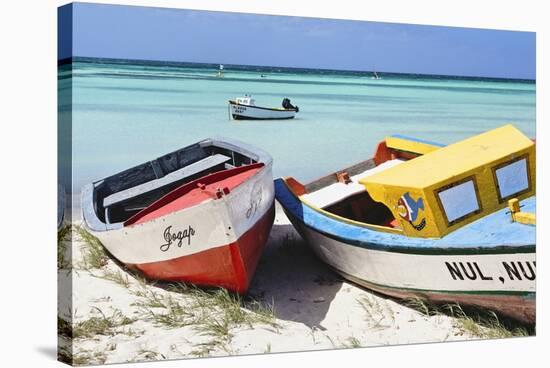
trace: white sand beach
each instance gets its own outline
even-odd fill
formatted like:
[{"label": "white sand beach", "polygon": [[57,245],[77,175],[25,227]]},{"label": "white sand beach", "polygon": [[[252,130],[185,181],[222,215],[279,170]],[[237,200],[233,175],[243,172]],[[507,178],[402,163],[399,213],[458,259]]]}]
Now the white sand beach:
[{"label": "white sand beach", "polygon": [[[200,356],[213,356],[344,348],[464,340],[485,337],[466,329],[462,320],[443,314],[427,315],[396,301],[376,294],[345,281],[317,259],[291,225],[282,210],[278,206],[275,223],[248,294],[243,303],[234,310],[235,304],[227,303],[228,294],[216,302],[209,303],[208,295],[171,289],[165,285],[153,285],[126,271],[113,260],[106,257],[100,267],[83,264],[90,253],[89,245],[73,227],[74,247],[73,270],[59,269],[59,284],[68,291],[72,282],[72,312],[68,298],[60,297],[59,315],[61,319],[70,320],[72,314],[74,326],[73,354],[75,364],[117,363],[150,360],[192,358]],[[254,300],[265,307],[257,319]]]}]

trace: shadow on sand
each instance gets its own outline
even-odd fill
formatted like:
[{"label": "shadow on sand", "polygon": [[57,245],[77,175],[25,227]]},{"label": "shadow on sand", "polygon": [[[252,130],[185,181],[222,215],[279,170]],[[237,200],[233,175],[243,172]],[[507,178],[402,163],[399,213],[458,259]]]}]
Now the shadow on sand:
[{"label": "shadow on sand", "polygon": [[313,253],[291,224],[279,224],[275,221],[267,244],[254,276],[249,292],[250,295],[267,303],[274,303],[275,315],[278,319],[303,323],[310,328],[325,330],[320,324],[325,318],[331,303],[342,286],[343,280],[327,266],[320,261]]}]

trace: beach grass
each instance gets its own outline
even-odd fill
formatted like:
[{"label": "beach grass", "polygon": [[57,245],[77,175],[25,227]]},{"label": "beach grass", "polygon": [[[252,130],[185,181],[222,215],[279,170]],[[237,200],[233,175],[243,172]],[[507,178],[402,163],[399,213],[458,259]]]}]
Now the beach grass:
[{"label": "beach grass", "polygon": [[58,335],[67,338],[72,338],[72,327],[71,322],[68,321],[58,316],[57,319],[57,325]]},{"label": "beach grass", "polygon": [[57,353],[57,360],[64,363],[71,365],[73,365],[73,357],[69,350],[66,347],[58,346]]},{"label": "beach grass", "polygon": [[82,252],[82,258],[79,264],[80,268],[85,269],[83,270],[99,269],[103,268],[108,262],[109,258],[102,244],[99,240],[84,229],[80,226],[75,226],[78,235],[83,243]]},{"label": "beach grass", "polygon": [[91,307],[98,312],[99,316],[95,316],[77,323],[73,325],[72,334],[72,338],[90,338],[99,335],[112,336],[116,334],[116,329],[122,326],[131,324],[136,320],[123,315],[121,311],[117,309],[114,310],[110,316],[108,316],[100,309],[96,307]]},{"label": "beach grass", "polygon": [[145,330],[143,329],[140,330],[130,327],[122,331],[123,334],[129,337],[133,337],[136,338],[144,335],[145,334]]},{"label": "beach grass", "polygon": [[98,277],[114,282],[123,287],[128,288],[129,288],[131,283],[128,274],[124,273],[117,269],[118,270],[112,270],[108,268],[103,271],[103,272],[101,276]]},{"label": "beach grass", "polygon": [[458,327],[474,336],[487,339],[491,339],[515,337],[523,337],[531,335],[529,326],[524,326],[514,321],[500,317],[494,312],[489,310],[473,309],[466,311],[458,305],[446,305],[445,307],[451,315],[456,316],[458,323]]},{"label": "beach grass", "polygon": [[149,284],[140,284],[139,289],[131,291],[134,295],[140,297],[138,301],[132,304],[138,308],[142,319],[150,321],[156,326],[170,329],[187,327],[191,327],[198,335],[207,337],[208,340],[197,344],[191,354],[195,356],[205,356],[217,349],[231,354],[230,344],[234,336],[231,331],[236,328],[244,326],[252,329],[258,324],[268,326],[277,330],[279,326],[276,321],[273,304],[267,305],[251,298],[246,299],[223,288],[203,289],[195,286],[182,283],[172,283],[156,290],[152,289]]},{"label": "beach grass", "polygon": [[71,352],[72,346],[72,326],[71,322],[61,318],[58,314],[57,321],[58,345],[57,353],[57,357],[58,361],[63,362],[68,364],[72,364],[73,357]]},{"label": "beach grass", "polygon": [[[224,289],[217,289],[212,295],[214,304],[212,305],[210,310],[207,308],[208,313],[203,314],[201,321],[195,328],[200,334],[211,337],[218,341],[230,342],[233,336],[230,331],[234,328],[241,326],[247,326],[252,329],[255,324],[261,324],[273,327],[278,327],[273,312],[273,308],[265,307],[260,303],[256,301],[248,302],[243,301],[239,295],[233,294]],[[201,292],[203,298],[208,296]]]},{"label": "beach grass", "polygon": [[105,353],[100,351],[95,351],[83,350],[73,355],[71,361],[74,366],[100,365],[105,364],[107,358]]},{"label": "beach grass", "polygon": [[267,306],[255,300],[244,301],[239,295],[231,293],[222,288],[216,289],[203,289],[190,285],[178,283],[168,285],[166,290],[172,293],[164,294],[146,287],[133,292],[142,299],[133,305],[140,307],[145,316],[158,325],[170,328],[174,328],[192,325],[202,326],[198,329],[206,334],[210,332],[214,336],[227,331],[230,326],[247,325],[251,327],[256,323],[261,323],[277,328],[274,315],[274,310],[272,305]]},{"label": "beach grass", "polygon": [[347,348],[357,348],[362,347],[361,342],[356,337],[352,336],[350,337],[348,337],[342,345],[342,347]]},{"label": "beach grass", "polygon": [[[380,328],[378,329],[388,328],[395,323],[395,317],[393,313],[389,307],[377,298],[373,298],[368,295],[363,295],[365,296],[360,297],[357,301],[360,306],[364,311],[366,313],[367,319],[372,328]],[[387,324],[391,321],[391,325]]]},{"label": "beach grass", "polygon": [[[148,321],[157,327],[172,329],[190,327],[199,335],[209,337],[208,341],[195,344],[196,349],[190,355],[205,356],[217,349],[231,354],[230,343],[233,337],[231,330],[238,327],[245,326],[252,328],[258,323],[278,329],[278,325],[275,321],[273,304],[264,304],[252,298],[243,298],[222,288],[205,289],[182,283],[159,283],[146,279],[141,275],[125,268],[122,270],[105,267],[109,258],[99,240],[80,227],[76,227],[76,231],[83,242],[81,268],[88,271],[100,269],[100,274],[95,276],[115,283],[129,290],[131,294],[139,298],[131,305],[137,308],[140,319]],[[75,338],[89,338],[99,335],[112,335],[118,327],[133,323],[133,320],[121,315],[120,310],[107,317],[101,310],[97,310],[101,316],[94,316],[75,325],[73,332]],[[137,360],[147,360],[151,353],[137,355]],[[91,358],[85,354],[80,357],[85,360]],[[140,335],[129,329],[128,334]]]},{"label": "beach grass", "polygon": [[421,314],[425,316],[431,316],[440,314],[444,314],[441,308],[434,304],[430,303],[423,299],[419,298],[409,298],[404,300],[404,305],[410,308],[415,310]]},{"label": "beach grass", "polygon": [[67,236],[71,233],[72,229],[71,225],[66,225],[57,231],[57,266],[58,270],[65,269],[69,269],[72,267],[70,257],[67,257],[67,240],[68,242]]},{"label": "beach grass", "polygon": [[143,290],[133,294],[141,298],[136,302],[132,304],[139,309],[142,318],[151,322],[157,327],[174,328],[179,328],[189,326],[198,323],[199,317],[186,303],[171,295],[164,295],[159,292],[152,290]]},{"label": "beach grass", "polygon": [[67,240],[66,237],[72,230],[72,226],[70,225],[65,225],[59,229],[57,233],[57,238],[58,242],[65,240]]},{"label": "beach grass", "polygon": [[199,323],[194,326],[194,330],[201,335],[209,337],[211,339],[205,343],[198,344],[197,348],[190,354],[198,356],[204,356],[208,354],[213,350],[220,349],[232,355],[230,344],[234,336],[230,331],[241,326],[247,326],[252,329],[255,324],[262,324],[277,328],[278,324],[275,322],[274,311],[272,305],[267,307],[257,301],[253,300],[245,301],[239,295],[228,292],[226,289],[205,290],[193,288],[192,294],[194,295],[196,306],[201,310]]},{"label": "beach grass", "polygon": [[412,298],[405,301],[405,304],[409,307],[416,310],[425,316],[446,315],[455,318],[455,326],[463,332],[472,336],[484,339],[493,339],[515,337],[521,337],[534,335],[534,327],[522,324],[512,319],[500,317],[493,311],[480,308],[468,307],[463,307],[456,303],[437,305],[420,298]]},{"label": "beach grass", "polygon": [[[135,297],[129,306],[136,307],[129,312],[124,308],[124,313],[132,313],[131,318],[124,316],[121,310],[92,308],[96,312],[73,325],[65,321],[60,323],[60,330],[80,341],[98,340],[105,336],[123,335],[138,338],[147,333],[135,326],[166,329],[186,329],[185,336],[193,336],[188,343],[190,349],[179,355],[203,357],[224,353],[230,355],[240,352],[240,348],[235,346],[236,338],[243,329],[266,329],[279,334],[280,326],[275,316],[275,302],[264,302],[263,297],[242,296],[220,288],[205,288],[183,283],[173,283],[149,280],[140,273],[125,267],[110,257],[100,241],[81,227],[75,225],[73,229],[82,245],[82,260],[79,265],[95,277],[110,281],[125,288],[129,294]],[[426,316],[448,315],[454,317],[452,335],[459,336],[485,338],[498,338],[530,335],[530,329],[511,324],[488,312],[475,314],[469,309],[464,309],[457,305],[435,305],[418,298],[400,302]],[[398,327],[391,299],[380,298],[370,294],[357,296],[359,318],[365,318],[367,328],[376,330]],[[100,354],[83,350],[74,353],[73,365],[103,364],[110,355],[108,344]],[[336,343],[327,335],[334,348],[354,348],[369,345],[353,335],[337,338]],[[281,239],[281,252],[296,254],[301,241],[291,234]],[[133,361],[155,360],[164,358],[158,352],[145,348],[136,352]],[[338,281],[321,274],[312,281],[321,286],[330,285]],[[270,343],[255,348],[257,352],[270,353],[272,348]],[[320,337],[312,327],[311,334],[314,346]],[[141,323],[134,325],[137,320]]]},{"label": "beach grass", "polygon": [[142,347],[139,351],[138,349],[137,356],[132,360],[136,362],[144,361],[161,360],[166,359],[166,357],[162,354],[158,352],[151,349],[143,348]]}]

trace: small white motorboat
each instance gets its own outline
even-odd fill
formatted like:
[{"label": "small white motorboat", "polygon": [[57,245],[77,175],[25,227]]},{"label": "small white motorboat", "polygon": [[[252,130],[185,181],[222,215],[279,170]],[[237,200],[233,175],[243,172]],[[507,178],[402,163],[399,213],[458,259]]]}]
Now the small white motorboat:
[{"label": "small white motorboat", "polygon": [[240,97],[233,100],[229,100],[229,110],[230,118],[237,120],[264,120],[287,119],[292,119],[299,110],[298,106],[291,105],[290,99],[284,98],[282,102],[282,107],[278,108],[273,108],[256,106],[253,98],[249,96],[244,97]]}]

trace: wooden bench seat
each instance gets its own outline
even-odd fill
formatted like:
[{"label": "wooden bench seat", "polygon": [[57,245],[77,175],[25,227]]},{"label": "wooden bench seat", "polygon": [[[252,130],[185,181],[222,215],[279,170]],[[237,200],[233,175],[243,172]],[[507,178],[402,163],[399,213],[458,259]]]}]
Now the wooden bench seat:
[{"label": "wooden bench seat", "polygon": [[160,178],[132,187],[112,194],[106,197],[103,202],[104,207],[107,208],[125,201],[138,195],[144,194],[158,189],[201,172],[222,164],[229,162],[231,158],[221,154],[215,154],[166,175]]}]

